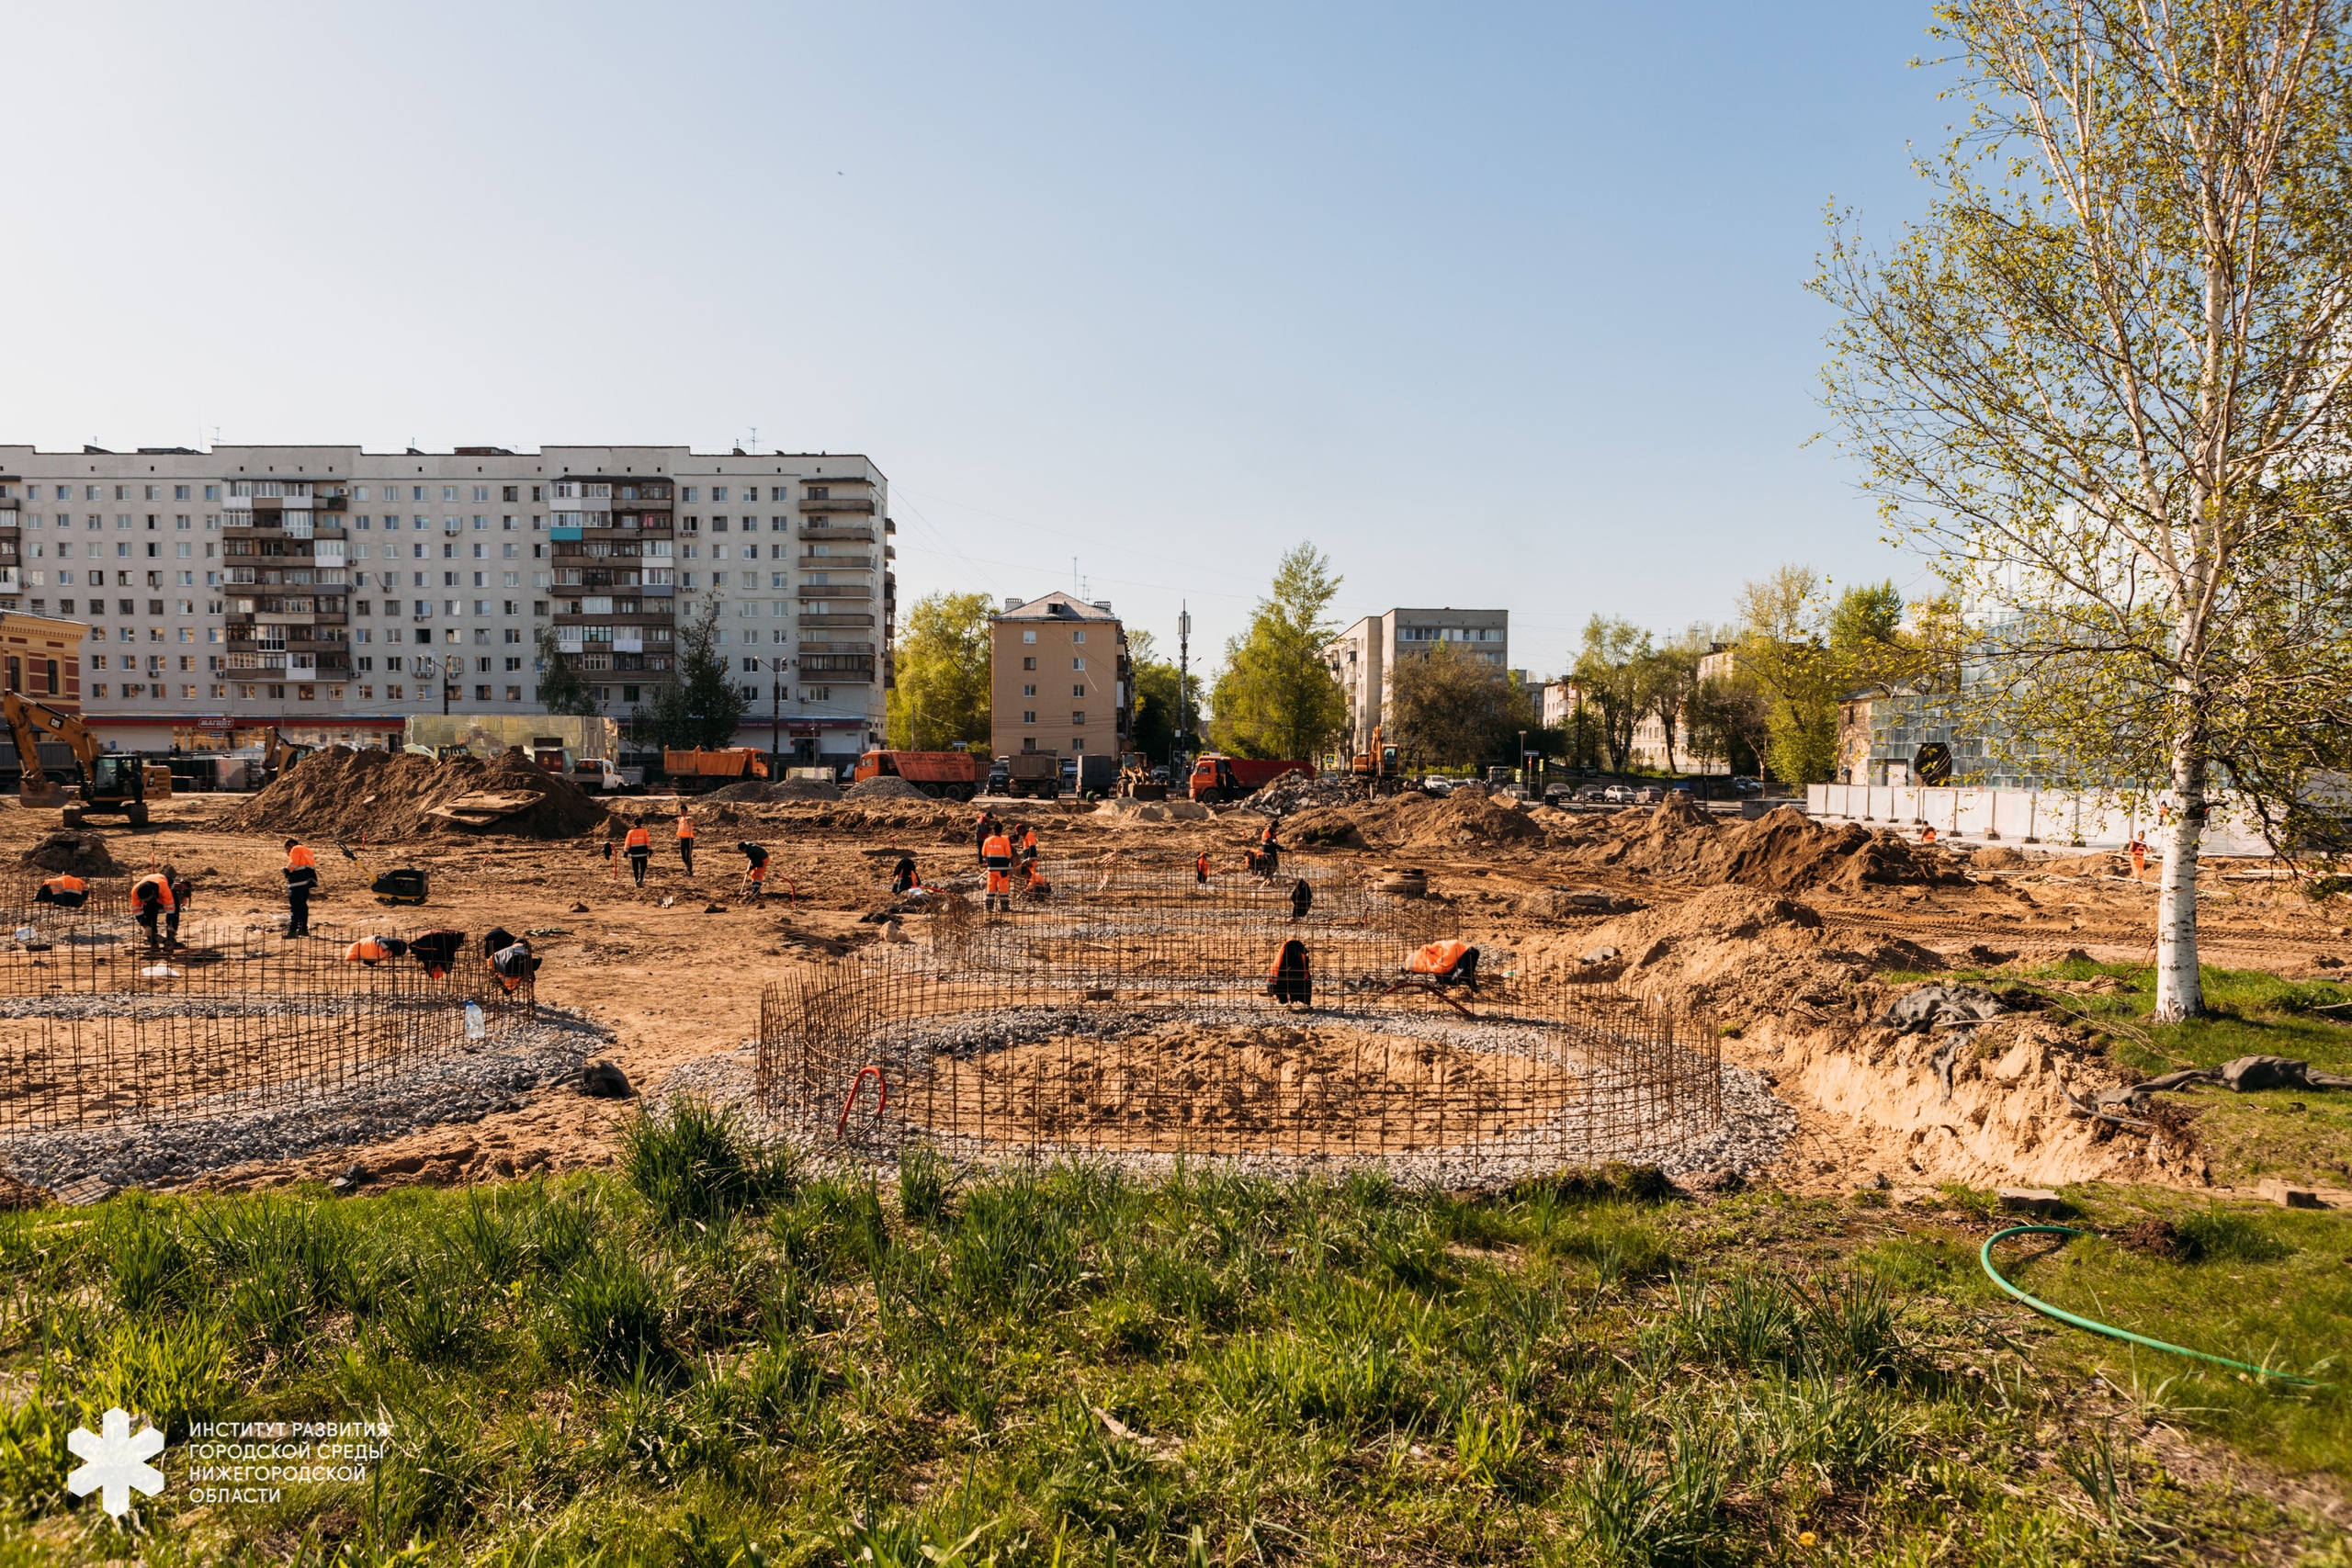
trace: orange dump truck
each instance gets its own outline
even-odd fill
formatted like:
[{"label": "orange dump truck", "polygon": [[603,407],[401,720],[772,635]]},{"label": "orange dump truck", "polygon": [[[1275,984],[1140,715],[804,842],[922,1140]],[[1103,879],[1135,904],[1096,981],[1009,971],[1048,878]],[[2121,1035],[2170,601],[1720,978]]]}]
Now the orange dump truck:
[{"label": "orange dump truck", "polygon": [[981,792],[987,775],[983,758],[966,751],[870,750],[860,755],[854,770],[854,782],[877,777],[898,776],[907,781],[928,796],[967,801]]},{"label": "orange dump truck", "polygon": [[714,787],[728,781],[770,776],[763,754],[752,748],[710,749],[664,749],[662,768],[675,785],[687,790]]}]

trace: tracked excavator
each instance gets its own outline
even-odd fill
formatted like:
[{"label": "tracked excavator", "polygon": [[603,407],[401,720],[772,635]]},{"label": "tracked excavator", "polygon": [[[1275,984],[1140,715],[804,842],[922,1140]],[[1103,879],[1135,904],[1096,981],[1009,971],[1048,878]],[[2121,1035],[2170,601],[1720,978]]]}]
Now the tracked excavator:
[{"label": "tracked excavator", "polygon": [[1393,742],[1384,743],[1383,727],[1376,726],[1373,729],[1369,751],[1355,754],[1351,759],[1351,773],[1355,778],[1367,781],[1371,794],[1376,796],[1401,793],[1405,787],[1399,747]]},{"label": "tracked excavator", "polygon": [[[144,827],[148,820],[147,798],[170,794],[169,767],[145,763],[139,756],[107,753],[76,716],[10,693],[0,693],[0,707],[20,758],[20,800],[30,808],[62,807],[64,826],[80,829],[89,813],[123,813],[132,827]],[[44,738],[69,747],[80,766],[83,781],[78,800],[72,799],[40,768],[38,745]]]},{"label": "tracked excavator", "polygon": [[287,769],[305,759],[316,750],[318,747],[290,742],[285,739],[277,728],[272,727],[264,741],[264,767],[265,782],[274,782]]}]

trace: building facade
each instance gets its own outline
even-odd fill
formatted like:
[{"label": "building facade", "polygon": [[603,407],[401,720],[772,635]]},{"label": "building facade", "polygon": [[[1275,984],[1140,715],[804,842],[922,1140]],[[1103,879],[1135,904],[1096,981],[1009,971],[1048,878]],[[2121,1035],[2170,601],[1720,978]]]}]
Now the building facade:
[{"label": "building facade", "polygon": [[539,632],[550,631],[614,716],[626,718],[674,668],[680,626],[714,606],[720,651],[752,700],[739,741],[814,759],[848,757],[879,740],[896,602],[886,478],[863,456],[697,454],[684,446],[639,446],[368,454],[355,446],[229,446],[52,453],[0,446],[0,608],[86,626],[80,684],[85,718],[116,745],[147,750],[243,744],[271,726],[300,740],[393,745],[412,714],[525,715],[539,711]]},{"label": "building facade", "polygon": [[1508,611],[1471,610],[1446,608],[1398,608],[1357,621],[1323,649],[1326,662],[1346,696],[1350,721],[1350,752],[1360,754],[1370,749],[1374,728],[1386,726],[1391,678],[1399,659],[1427,651],[1441,642],[1456,643],[1500,670],[1508,670]]},{"label": "building facade", "polygon": [[995,755],[1046,750],[1061,756],[1117,755],[1130,748],[1133,676],[1124,627],[1107,601],[1086,602],[1058,592],[1030,602],[1009,598],[991,624],[991,742]]}]

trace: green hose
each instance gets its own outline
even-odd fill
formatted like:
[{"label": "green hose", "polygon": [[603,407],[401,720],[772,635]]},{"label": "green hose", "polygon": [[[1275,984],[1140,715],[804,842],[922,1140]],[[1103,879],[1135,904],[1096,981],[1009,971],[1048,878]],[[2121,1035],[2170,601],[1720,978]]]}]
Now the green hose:
[{"label": "green hose", "polygon": [[2189,1357],[2259,1377],[2303,1386],[2318,1386],[2315,1380],[2278,1371],[2158,1340],[2063,1311],[2023,1292],[1999,1274],[1993,1262],[1993,1247],[2014,1235],[2041,1233],[2072,1236],[2090,1234],[2074,1228],[2044,1224],[2020,1224],[2000,1230],[1985,1240],[1979,1256],[1984,1272],[2005,1292],[2041,1314],[2084,1330],[2165,1352]]}]

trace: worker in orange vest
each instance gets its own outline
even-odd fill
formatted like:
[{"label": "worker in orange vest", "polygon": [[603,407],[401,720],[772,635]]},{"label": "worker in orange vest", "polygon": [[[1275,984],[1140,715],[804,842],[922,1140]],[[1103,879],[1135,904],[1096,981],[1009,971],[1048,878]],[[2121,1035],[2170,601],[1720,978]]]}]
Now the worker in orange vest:
[{"label": "worker in orange vest", "polygon": [[371,967],[379,963],[403,955],[408,951],[406,942],[397,938],[365,937],[348,945],[345,955],[344,962],[359,964]]},{"label": "worker in orange vest", "polygon": [[287,935],[290,938],[309,936],[309,900],[320,879],[313,855],[299,840],[290,838],[284,841],[288,858],[283,874],[287,882],[289,915]]},{"label": "worker in orange vest", "polygon": [[1417,952],[1408,966],[1409,973],[1430,978],[1441,986],[1462,984],[1474,992],[1476,988],[1476,973],[1479,950],[1457,939],[1429,942]]},{"label": "worker in orange vest", "polygon": [[636,886],[642,886],[650,853],[650,831],[640,823],[628,829],[624,843],[625,852],[628,859]]},{"label": "worker in orange vest", "polygon": [[689,810],[682,808],[676,828],[677,844],[685,874],[690,876],[694,874],[693,863],[695,832]]},{"label": "worker in orange vest", "polygon": [[986,839],[981,845],[981,859],[987,876],[984,910],[992,912],[1001,904],[1008,912],[1011,908],[1011,876],[1013,854],[1012,840],[1000,829]]},{"label": "worker in orange vest", "polygon": [[131,892],[136,921],[146,932],[146,945],[150,951],[155,951],[163,945],[157,923],[162,915],[174,908],[174,897],[170,883],[170,868],[166,867],[163,872],[152,873],[134,883]]},{"label": "worker in orange vest", "polygon": [[85,880],[69,874],[62,874],[42,882],[35,896],[35,902],[54,905],[62,908],[74,909],[82,908],[86,900],[87,888]]},{"label": "worker in orange vest", "polygon": [[1019,849],[1020,858],[1024,867],[1033,867],[1038,857],[1039,844],[1034,825],[1024,824],[1020,828]]},{"label": "worker in orange vest", "polygon": [[2132,876],[2135,881],[2143,880],[2148,852],[2148,846],[2142,835],[2135,831],[2125,848],[2132,867]]},{"label": "worker in orange vest", "polygon": [[1210,856],[1204,849],[1196,855],[1195,865],[1195,879],[1196,886],[1207,886],[1210,875]]},{"label": "worker in orange vest", "polygon": [[750,841],[741,841],[737,848],[747,859],[743,887],[755,904],[763,903],[769,854],[765,847]]}]

